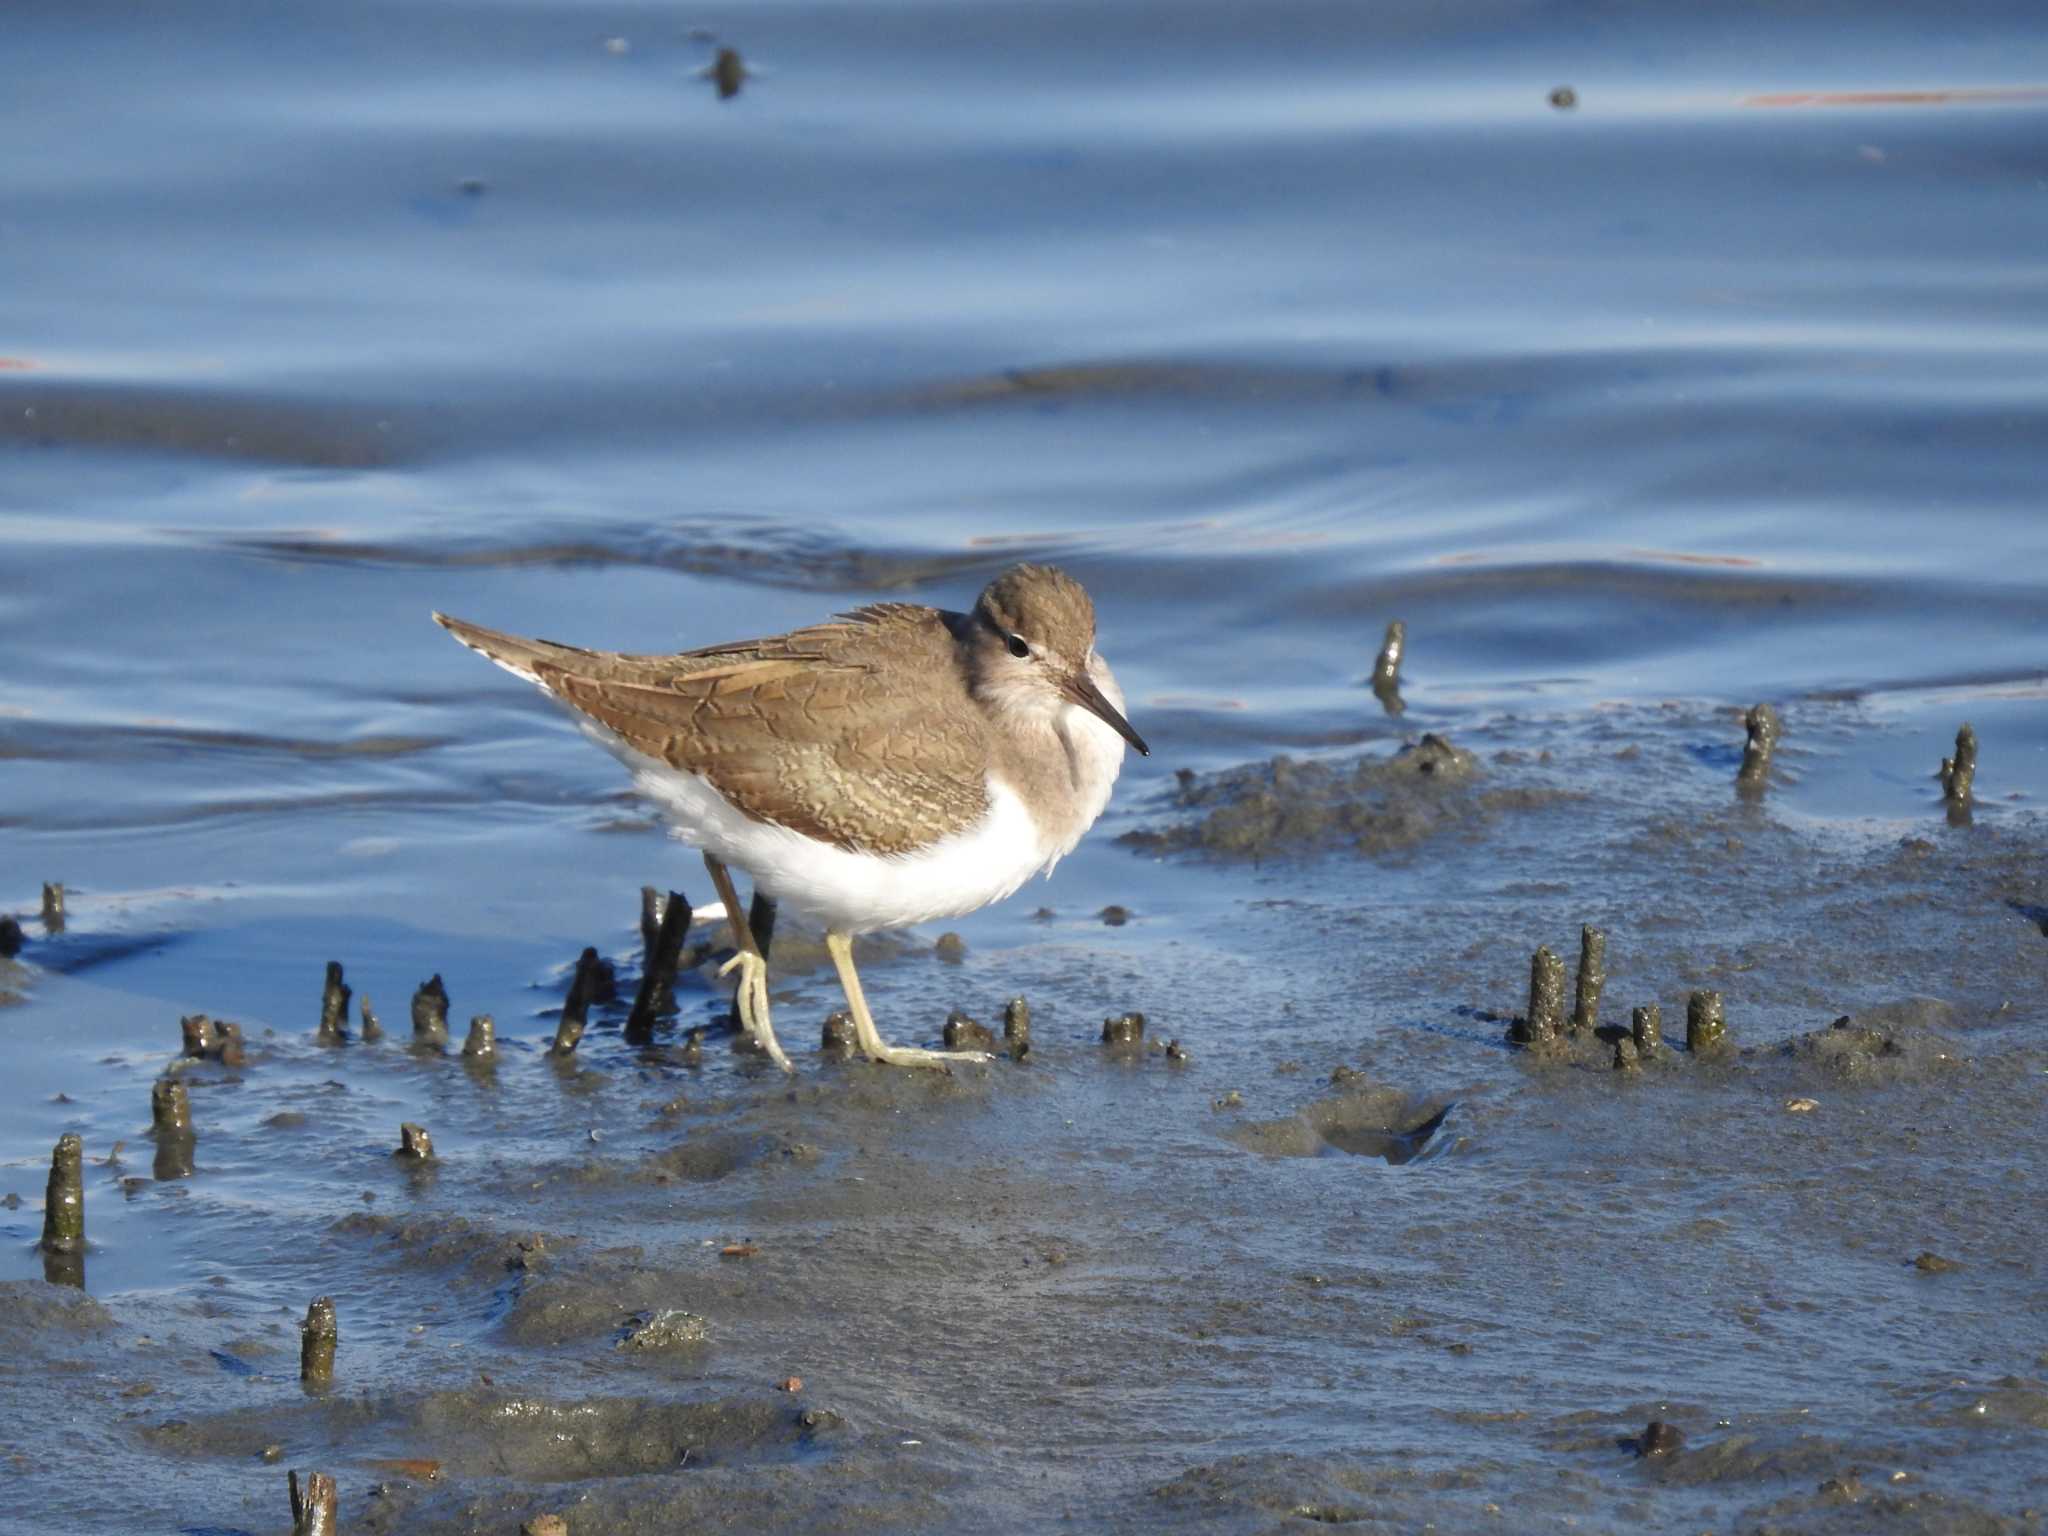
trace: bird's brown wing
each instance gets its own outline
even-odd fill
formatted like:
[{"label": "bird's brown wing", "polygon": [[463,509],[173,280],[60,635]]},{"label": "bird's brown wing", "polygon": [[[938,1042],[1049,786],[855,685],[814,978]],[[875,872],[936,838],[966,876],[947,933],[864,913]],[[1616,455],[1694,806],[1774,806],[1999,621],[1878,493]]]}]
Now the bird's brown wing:
[{"label": "bird's brown wing", "polygon": [[503,634],[435,615],[465,644],[550,692],[642,754],[703,777],[743,812],[850,850],[901,855],[972,825],[987,812],[987,734],[960,681],[952,636],[937,609],[884,603],[784,635],[665,657],[598,652]]}]

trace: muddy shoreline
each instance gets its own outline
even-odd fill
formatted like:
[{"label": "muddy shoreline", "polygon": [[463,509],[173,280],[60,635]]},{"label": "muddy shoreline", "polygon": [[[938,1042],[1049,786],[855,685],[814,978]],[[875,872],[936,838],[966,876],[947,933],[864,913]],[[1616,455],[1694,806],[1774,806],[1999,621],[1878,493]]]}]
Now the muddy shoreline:
[{"label": "muddy shoreline", "polygon": [[[1248,766],[1182,782],[1140,811],[1140,848],[1198,880],[1233,868],[1253,820],[1271,830],[1256,876],[1272,895],[1117,963],[1151,917],[1038,924],[1036,943],[893,945],[875,955],[875,994],[933,1040],[948,1009],[999,1018],[1013,989],[1029,997],[1031,1053],[946,1075],[879,1070],[810,1048],[830,991],[792,928],[776,1001],[800,1067],[793,1082],[732,1049],[707,943],[650,1041],[628,1043],[642,941],[627,904],[605,954],[617,976],[573,1052],[550,1054],[561,1007],[590,960],[541,966],[521,1011],[502,1006],[494,1053],[338,1024],[349,982],[399,1005],[388,978],[307,961],[300,1019],[242,1019],[246,1056],[185,1055],[170,1017],[161,1044],[78,1067],[71,1114],[86,1132],[84,1291],[31,1276],[0,1285],[15,1481],[43,1524],[113,1531],[122,1517],[48,1464],[33,1423],[84,1422],[104,1467],[153,1480],[185,1526],[282,1529],[287,1468],[332,1474],[345,1530],[513,1530],[556,1514],[570,1531],[1037,1529],[1048,1521],[1209,1532],[1573,1522],[1590,1530],[2037,1531],[2048,1473],[2048,1333],[2037,1323],[2042,979],[2042,823],[2003,805],[1952,825],[1931,785],[1923,824],[1881,837],[1796,826],[1716,772],[1672,785],[1655,768],[1727,720],[1643,712],[1625,757],[1568,718],[1458,748],[1457,772],[1421,774],[1383,750],[1282,775]],[[61,1031],[91,985],[36,964],[94,940],[77,899],[64,934],[27,923],[9,1028]],[[156,1139],[195,1136],[183,1164],[142,1177],[133,1140],[108,1162],[106,1096],[148,1094],[152,1075],[186,1090]],[[1605,977],[1543,1049],[1515,1044],[1536,940]],[[1728,1036],[1716,1049],[1685,1049],[1686,1000],[1707,987],[1723,997]],[[1617,1070],[1635,1006],[1661,1004],[1663,1038]],[[432,1159],[393,1157],[401,1118],[431,1127]],[[1144,1010],[1143,1037],[1106,1043],[1102,1020]],[[332,1296],[338,1345],[310,1332],[312,1298]],[[40,1202],[23,1186],[6,1230],[24,1236]],[[1360,871],[1406,895],[1359,904]],[[1200,830],[1245,803],[1221,850]]]}]

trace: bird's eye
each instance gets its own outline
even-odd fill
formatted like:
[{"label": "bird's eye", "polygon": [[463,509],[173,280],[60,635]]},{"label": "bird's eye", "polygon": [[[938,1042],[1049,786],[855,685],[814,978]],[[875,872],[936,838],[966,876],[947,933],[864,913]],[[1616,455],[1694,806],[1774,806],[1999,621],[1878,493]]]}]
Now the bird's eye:
[{"label": "bird's eye", "polygon": [[1020,635],[1011,634],[1006,637],[1009,651],[1015,657],[1021,659],[1027,659],[1031,654],[1030,646]]}]

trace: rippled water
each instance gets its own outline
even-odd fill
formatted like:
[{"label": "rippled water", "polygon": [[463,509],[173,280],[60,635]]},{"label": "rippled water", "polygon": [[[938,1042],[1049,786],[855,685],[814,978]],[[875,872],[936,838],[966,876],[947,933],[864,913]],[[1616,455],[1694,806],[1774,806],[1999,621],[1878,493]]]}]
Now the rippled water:
[{"label": "rippled water", "polygon": [[[1532,945],[1606,921],[1681,1015],[1686,983],[1743,998],[1772,1044],[1848,1011],[1923,993],[1991,1011],[2009,993],[1995,1056],[2024,1084],[2043,965],[2025,879],[2048,785],[2048,37],[2030,6],[539,4],[16,6],[0,168],[0,901],[27,917],[25,1002],[0,1011],[16,1089],[0,1123],[1,1277],[34,1276],[41,1162],[67,1128],[130,1139],[182,1009],[275,1027],[273,1090],[255,1076],[211,1181],[134,1194],[97,1231],[89,1288],[162,1328],[150,1305],[184,1306],[224,1274],[248,1308],[300,1307],[326,1275],[362,1277],[351,1251],[296,1269],[276,1221],[355,1204],[265,1140],[267,1094],[316,1099],[330,1070],[366,1099],[326,1126],[364,1158],[401,1116],[434,1112],[445,1145],[552,1159],[579,1105],[527,1084],[482,1107],[434,1074],[343,1067],[298,1044],[333,956],[390,1022],[417,980],[442,970],[521,1052],[547,1038],[562,965],[600,942],[630,960],[634,887],[706,882],[544,702],[448,643],[427,612],[616,649],[664,649],[767,632],[883,595],[964,604],[1020,554],[1073,568],[1097,597],[1104,648],[1155,751],[1131,766],[1103,830],[1046,885],[965,922],[964,973],[904,961],[874,980],[897,1017],[1039,992],[1079,1049],[1093,1018],[1136,1005],[1192,1041],[1207,1075],[1162,1109],[1156,1097],[1069,1067],[1053,1094],[927,1112],[916,1099],[774,1109],[776,1085],[720,1064],[718,1108],[768,1137],[802,1135],[805,1114],[873,1152],[894,1145],[921,1201],[958,1138],[1018,1136],[1070,1171],[1042,1184],[998,1160],[1017,1206],[1092,1202],[1029,1351],[1058,1351],[1061,1283],[1097,1300],[1123,1284],[1214,1333],[1233,1302],[1173,1289],[1171,1267],[1232,1254],[1283,1279],[1299,1268],[1383,1261],[1390,1306],[1442,1307],[1418,1229],[1321,1246],[1317,1200],[1211,1127],[1210,1100],[1235,1084],[1284,1115],[1314,1086],[1274,1076],[1275,1062],[1370,1060],[1468,1149],[1445,1231],[1498,1219],[1482,1169],[1489,1156],[1542,1175],[1549,1091],[1525,1085],[1472,1009],[1513,1009]],[[879,1517],[904,1527],[969,1518],[1024,1526],[1249,1445],[1284,1454],[1354,1447],[1444,1365],[1440,1352],[1292,1398],[1285,1413],[1222,1367],[1171,1404],[1077,1368],[1031,1381],[999,1330],[978,1341],[1019,1417],[1008,1449],[1051,1464],[1078,1453],[1043,1404],[1120,1404],[1089,1426],[1088,1460],[1111,1470],[1055,1498],[954,1447],[958,1482]],[[1384,753],[1427,729],[1482,750],[1513,793],[1586,795],[1602,807],[1511,810],[1360,859],[1342,849],[1250,865],[1137,858],[1112,837],[1173,815],[1176,768],[1209,771],[1281,753]],[[1443,1388],[1456,1412],[1636,1413],[1619,1351],[1539,1331],[1488,1384]],[[1720,1412],[1794,1413],[1796,1396],[1755,1387],[1748,1337],[1672,1349],[1662,1382]],[[1771,700],[1788,718],[1785,768],[1763,813],[1727,810],[1737,708]],[[972,1418],[966,1356],[942,1389],[891,1357],[836,1373],[867,1432],[920,1395]],[[1344,1352],[1296,1305],[1232,1337],[1260,1382]],[[185,1523],[280,1525],[267,1465],[189,1483]],[[1929,774],[1967,717],[1985,743],[1975,827],[1946,829]],[[1795,873],[1747,904],[1734,885],[1743,842],[1869,891],[1875,915],[1803,890]],[[742,1177],[704,1223],[860,1228],[860,1207],[818,1215]],[[2024,1087],[1975,1115],[2002,1127],[1956,1177],[2005,1190],[2028,1132]],[[429,1211],[572,1229],[575,1203],[523,1217],[501,1189],[448,1179]],[[2033,1307],[2030,1248],[1981,1260],[1971,1317]],[[1362,686],[1385,623],[1407,623],[1406,714],[1386,716]],[[1911,1361],[1917,1382],[2031,1368],[2047,1337],[1989,1365],[1980,1337]],[[1956,886],[1883,862],[1900,836],[1955,838]],[[1643,1230],[1608,1234],[1629,1254],[1656,1253],[1652,1232],[1732,1214],[1693,1189]],[[1443,1430],[1528,1493],[1555,1431],[1532,1451]],[[662,1073],[594,1040],[638,1114],[675,1090]],[[1709,1522],[1696,1501],[1581,1507],[1631,1528]],[[1858,1404],[1833,1344],[1800,1334],[1781,1346]],[[33,920],[36,882],[62,880],[73,920],[60,941]],[[84,1529],[121,1528],[111,1503],[26,1496]],[[807,1043],[829,997],[805,978],[785,1034]],[[746,1382],[802,1332],[734,1341]],[[1212,1244],[1171,1236],[1220,1177]],[[701,75],[721,45],[751,70],[730,100]],[[1963,1476],[1952,1491],[2017,1520],[2024,1500]],[[1688,893],[1685,859],[1731,861],[1712,899]],[[1571,1206],[1565,1240],[1600,1247],[1598,1201]],[[1910,963],[1885,963],[1920,910],[1934,935]],[[1175,1353],[1118,1357],[1170,1391]],[[1903,1292],[1881,1332],[1942,1315]],[[2018,1483],[2039,1488],[2038,1444],[2016,1430]],[[662,1226],[636,1206],[617,1218],[658,1255]],[[1768,1273],[1772,1194],[1745,1231]],[[1123,1510],[1196,1524],[1173,1497]],[[1106,929],[1087,916],[1111,901],[1142,921]]]}]

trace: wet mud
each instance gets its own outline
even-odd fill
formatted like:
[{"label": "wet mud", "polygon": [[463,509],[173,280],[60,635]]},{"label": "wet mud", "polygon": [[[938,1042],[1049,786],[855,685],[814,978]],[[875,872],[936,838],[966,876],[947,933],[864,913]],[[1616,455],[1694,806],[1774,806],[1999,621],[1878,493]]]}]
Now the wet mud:
[{"label": "wet mud", "polygon": [[[106,1466],[162,1479],[187,1526],[278,1527],[287,1468],[333,1476],[341,1528],[436,1533],[565,1521],[575,1533],[717,1528],[1024,1531],[1062,1520],[1193,1532],[1562,1523],[1589,1530],[2031,1531],[2048,1473],[2048,1337],[2037,1326],[2041,1045],[2043,827],[2024,807],[1947,820],[1935,785],[1908,829],[1814,826],[1747,796],[1698,748],[1725,736],[1726,712],[1706,708],[1499,724],[1427,770],[1383,750],[1297,776],[1265,764],[1198,777],[1137,816],[1170,877],[1232,893],[1197,920],[1153,884],[1133,889],[1143,922],[1018,917],[1019,942],[884,945],[870,983],[878,1014],[912,1034],[1006,1048],[1013,1060],[949,1074],[900,1072],[811,1047],[791,1079],[732,1049],[717,930],[692,941],[643,1040],[633,1027],[651,946],[626,892],[584,949],[537,940],[508,988],[448,942],[415,998],[418,1050],[334,1035],[345,1005],[311,1006],[324,955],[309,952],[268,1004],[226,995],[241,1024],[161,1007],[146,1041],[82,1063],[62,1116],[79,1126],[83,1248],[0,1288],[0,1381],[22,1496],[53,1527],[114,1530],[116,1510],[42,1470],[43,1421],[90,1422]],[[775,932],[775,1008],[792,1042],[838,1003],[799,926]],[[142,1180],[108,1147],[153,1122],[159,1146],[197,1126],[206,1156],[171,1179]],[[1216,858],[1207,819],[1264,797],[1256,862]],[[80,982],[27,967],[19,1018],[48,1030]],[[426,970],[413,951],[332,976],[399,996]],[[28,1162],[3,1223],[26,1257],[44,1223]],[[489,1057],[450,1051],[450,997],[488,1029]]]}]

